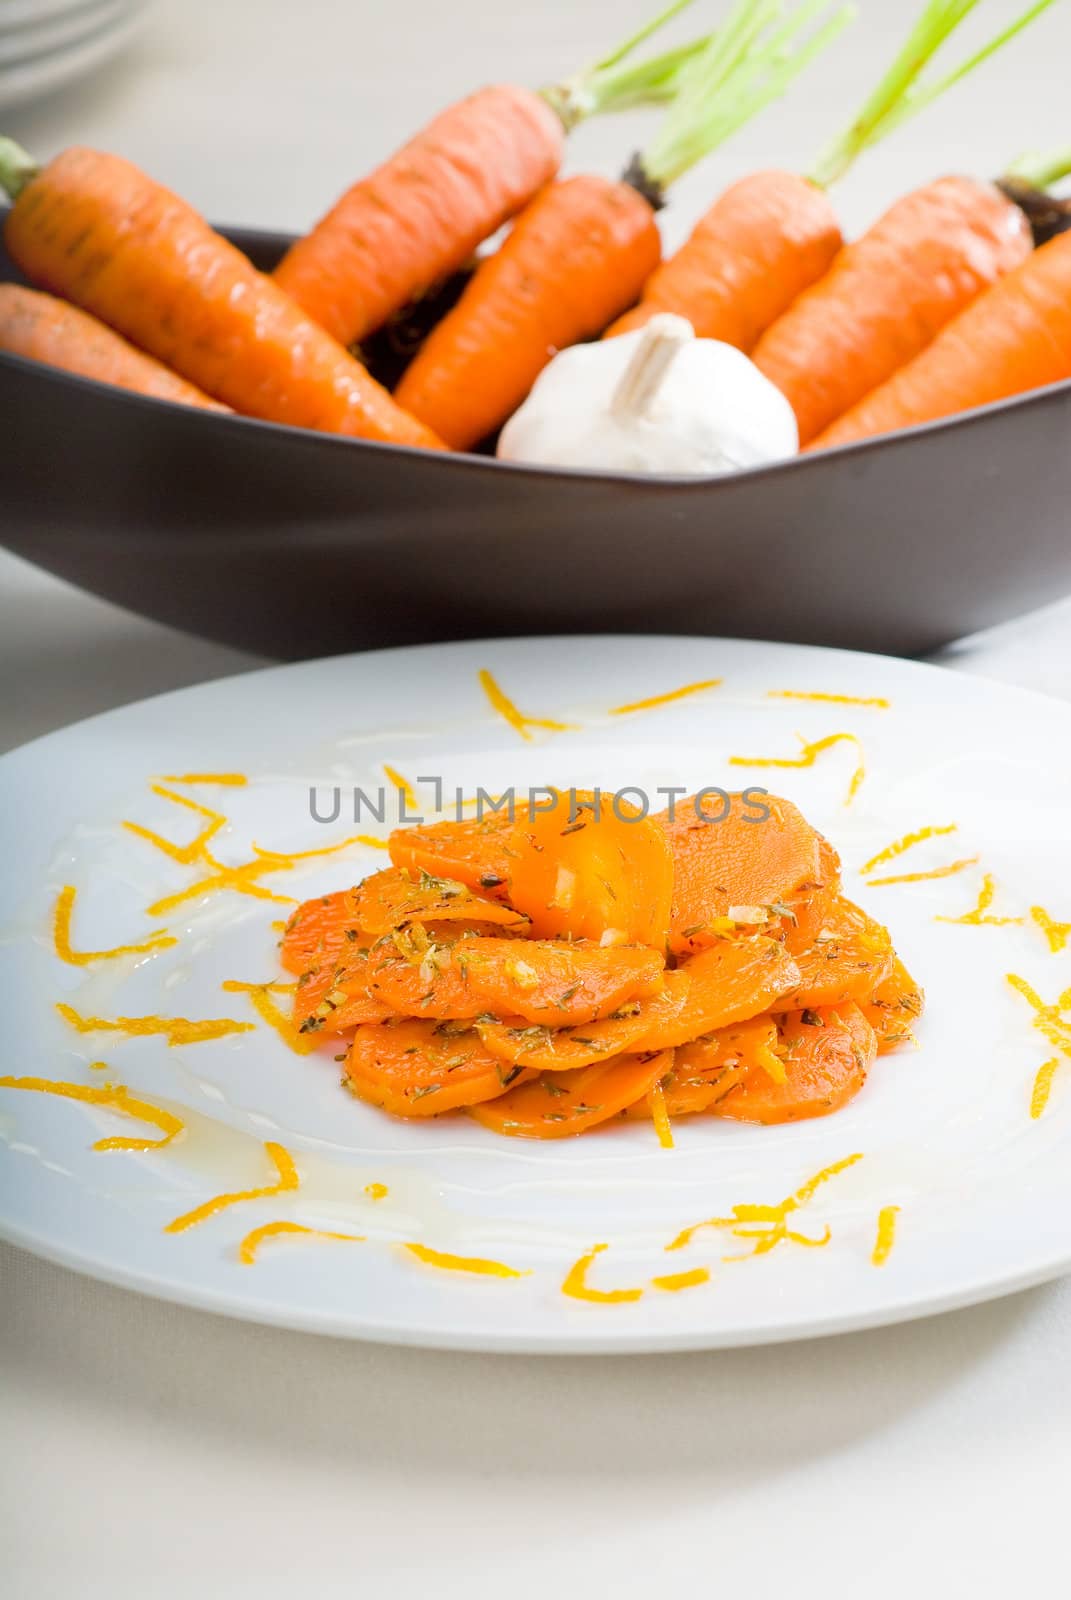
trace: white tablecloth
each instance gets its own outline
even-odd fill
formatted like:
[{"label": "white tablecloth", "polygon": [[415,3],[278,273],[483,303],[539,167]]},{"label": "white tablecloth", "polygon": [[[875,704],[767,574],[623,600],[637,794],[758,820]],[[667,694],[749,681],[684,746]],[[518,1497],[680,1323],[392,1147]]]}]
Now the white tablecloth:
[{"label": "white tablecloth", "polygon": [[[2,1247],[0,1275],[0,1591],[16,1600],[205,1596],[456,1596],[477,1600],[591,1593],[834,1596],[1057,1591],[1066,1559],[1066,1487],[1071,1447],[1071,1281],[912,1326],[750,1353],[606,1360],[465,1357],[366,1347],[241,1325],[112,1290]],[[177,0],[160,6],[141,47],[95,81],[13,118],[9,131],[46,155],[74,138],[123,151],[224,219],[296,227],[410,128],[420,109],[495,74],[542,81],[587,58],[649,7],[649,0],[546,0],[525,12],[479,0],[387,6],[319,0]],[[0,560],[0,681],[4,682],[3,742],[10,745],[124,700],[255,665],[250,657],[173,634],[82,596],[7,557]],[[995,171],[1024,137],[1041,145],[1064,141],[1062,81],[1071,38],[1066,17],[964,93],[860,169],[841,196],[850,221],[861,224],[896,190],[942,166]],[[813,149],[886,51],[906,8],[870,0],[855,39],[741,142],[741,159],[757,166]],[[948,652],[950,665],[1071,695],[1071,602]],[[608,171],[637,128],[619,120],[581,133],[579,159]],[[728,154],[684,186],[684,216],[735,167]]]}]

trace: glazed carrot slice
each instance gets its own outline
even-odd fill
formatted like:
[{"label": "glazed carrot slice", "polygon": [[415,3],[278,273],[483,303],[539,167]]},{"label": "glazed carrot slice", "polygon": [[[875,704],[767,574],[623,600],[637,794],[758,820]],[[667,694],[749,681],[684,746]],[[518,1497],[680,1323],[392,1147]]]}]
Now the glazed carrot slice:
[{"label": "glazed carrot slice", "polygon": [[358,940],[338,953],[333,960],[325,960],[300,975],[294,997],[292,1020],[301,1032],[334,1036],[359,1024],[385,1021],[391,1014],[390,1009],[373,999],[367,990],[366,975],[370,949],[368,939],[358,936]]},{"label": "glazed carrot slice", "polygon": [[347,889],[310,899],[299,905],[288,920],[280,946],[280,961],[285,970],[302,977],[313,968],[336,964],[347,943],[347,931],[356,933],[355,890]]},{"label": "glazed carrot slice", "polygon": [[[746,1076],[750,1066],[765,1062],[767,1072],[772,1066],[779,1072],[784,1070],[773,1052],[778,1040],[776,1022],[770,1015],[764,1015],[688,1043],[675,1050],[673,1066],[661,1083],[667,1114],[672,1118],[701,1113],[708,1110]],[[629,1107],[625,1115],[630,1120],[650,1120],[651,1106],[646,1098]]]},{"label": "glazed carrot slice", "polygon": [[502,1095],[524,1075],[524,1069],[505,1065],[485,1049],[474,1029],[456,1023],[414,1019],[402,1019],[358,1027],[345,1062],[349,1087],[359,1098],[401,1117],[428,1117]]},{"label": "glazed carrot slice", "polygon": [[656,818],[667,834],[673,855],[674,881],[669,947],[680,956],[708,947],[724,934],[727,921],[756,924],[776,919],[782,906],[822,881],[821,838],[790,802],[754,791],[729,795],[727,804],[716,794],[677,800],[672,821],[667,810]]},{"label": "glazed carrot slice", "polygon": [[894,957],[890,975],[879,984],[860,1008],[878,1036],[878,1054],[889,1053],[913,1038],[912,1027],[924,1010],[924,994],[898,957]]},{"label": "glazed carrot slice", "polygon": [[472,1018],[486,1014],[565,1026],[605,1017],[629,1000],[646,998],[662,987],[663,960],[659,952],[635,946],[607,947],[592,944],[477,937],[450,944],[422,943],[415,925],[413,942],[382,940],[372,949],[361,987],[371,999],[395,1014],[453,1019]]},{"label": "glazed carrot slice", "polygon": [[685,1006],[690,983],[682,973],[667,972],[663,992],[645,1000],[629,1001],[605,1019],[569,1028],[530,1024],[519,1018],[500,1020],[480,1020],[477,1024],[483,1042],[491,1053],[508,1063],[548,1071],[574,1070],[632,1050],[636,1043],[659,1027],[666,1028]]},{"label": "glazed carrot slice", "polygon": [[524,1138],[555,1139],[579,1134],[614,1117],[647,1094],[672,1066],[672,1051],[627,1054],[566,1074],[546,1072],[488,1103],[473,1106],[470,1114],[485,1126],[503,1134]]},{"label": "glazed carrot slice", "polygon": [[505,811],[484,816],[395,829],[390,835],[388,845],[391,861],[395,866],[459,881],[472,890],[495,898],[504,897],[508,886],[511,862],[505,846],[514,820]]},{"label": "glazed carrot slice", "polygon": [[415,920],[425,923],[460,921],[493,924],[525,930],[528,920],[524,914],[501,902],[478,896],[460,880],[431,875],[425,871],[403,867],[383,870],[364,880],[355,892],[357,922],[362,932],[376,937]]},{"label": "glazed carrot slice", "polygon": [[800,969],[800,982],[788,998],[787,1005],[794,1010],[834,1005],[850,1000],[866,1000],[893,970],[894,955],[889,932],[849,900],[838,896],[828,909],[817,932],[804,925],[788,928],[784,945]]},{"label": "glazed carrot slice", "polygon": [[671,978],[687,981],[687,998],[677,1014],[655,1023],[639,1043],[642,1049],[660,1049],[684,1044],[710,1032],[767,1012],[799,984],[799,970],[780,941],[756,935],[736,940],[725,940],[686,961]]},{"label": "glazed carrot slice", "polygon": [[805,1023],[797,1011],[779,1019],[780,1054],[785,1068],[785,1082],[778,1083],[759,1065],[748,1067],[745,1078],[711,1108],[714,1115],[734,1120],[770,1124],[802,1120],[830,1114],[848,1103],[861,1089],[878,1050],[874,1030],[857,1005],[850,1003],[834,1008],[822,1008],[807,1014],[814,1019]]},{"label": "glazed carrot slice", "polygon": [[665,947],[673,885],[673,856],[664,830],[656,822],[643,818],[635,808],[615,807],[606,796],[557,794],[547,808],[522,816],[509,835],[508,848],[512,856],[510,901],[529,916],[534,934],[541,937],[561,936]]}]

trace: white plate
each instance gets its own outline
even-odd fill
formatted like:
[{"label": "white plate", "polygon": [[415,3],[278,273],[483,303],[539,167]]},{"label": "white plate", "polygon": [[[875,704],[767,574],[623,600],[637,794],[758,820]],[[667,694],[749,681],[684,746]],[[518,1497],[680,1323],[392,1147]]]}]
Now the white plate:
[{"label": "white plate", "polygon": [[[180,1114],[187,1132],[164,1152],[93,1152],[94,1140],[146,1131],[106,1111],[21,1090],[0,1090],[3,1173],[0,1226],[9,1239],[90,1274],[184,1303],[295,1328],[426,1345],[539,1352],[683,1349],[773,1341],[885,1323],[979,1300],[1048,1278],[1071,1266],[1071,1061],[1056,1074],[1045,1115],[1029,1116],[1034,1074],[1057,1051],[1033,1025],[1031,1007],[1005,980],[1018,972],[1050,1003],[1071,984],[1071,946],[1054,954],[1029,908],[1071,920],[1071,707],[1036,696],[903,661],[787,646],[710,640],[609,638],[468,644],[373,654],[275,669],[159,698],[81,724],[6,757],[0,769],[8,809],[1,972],[8,1072],[90,1084],[111,1078]],[[250,858],[252,842],[282,851],[314,848],[358,832],[351,820],[313,822],[308,791],[381,785],[386,762],[410,777],[472,787],[766,784],[791,796],[842,851],[847,891],[885,921],[930,998],[917,1049],[881,1058],[859,1098],[836,1116],[768,1129],[700,1118],[680,1123],[670,1151],[640,1122],[552,1145],[505,1140],[462,1118],[406,1125],[359,1103],[340,1088],[330,1051],[299,1059],[269,1027],[196,1045],[73,1031],[53,1010],[61,999],[85,1015],[257,1019],[248,999],[220,982],[276,977],[273,920],[288,908],[227,892],[203,897],[151,923],[145,908],[198,876],[119,825],[125,818],[182,841],[201,819],[148,789],[163,774],[245,772],[246,788],[188,785],[180,791],[232,819],[214,846],[232,864]],[[861,1154],[795,1214],[799,1232],[832,1234],[821,1250],[786,1242],[753,1260],[725,1261],[751,1245],[713,1228],[673,1255],[664,1246],[681,1227],[745,1203],[776,1204],[828,1164]],[[49,932],[50,911],[63,884],[76,885],[75,947],[105,949],[165,922],[180,943],[153,956],[76,968],[56,959]],[[568,1263],[597,1241],[610,1245],[591,1271],[597,1287],[646,1287],[654,1276],[702,1265],[712,1269],[707,1285],[616,1305],[578,1303],[559,1292]],[[165,1223],[216,1193],[270,1183],[264,1140],[292,1150],[304,1182],[298,1192],[237,1204],[180,1234],[164,1234]],[[358,845],[262,881],[298,898],[352,881],[386,858]],[[980,862],[945,878],[868,888],[858,869],[883,846],[922,827],[954,825],[869,876],[921,872],[976,855]],[[239,1265],[236,1246],[249,1229],[276,1218],[368,1237],[363,1244],[297,1239],[268,1242],[254,1266]],[[508,1282],[422,1266],[398,1246],[413,1240],[456,1254],[500,1259],[531,1274]],[[858,752],[841,740],[804,768],[742,768],[729,757],[788,757],[832,732],[858,736],[867,773],[852,804],[843,803]],[[525,712],[577,726],[522,739],[489,705],[476,676],[486,666]],[[609,709],[714,677],[722,686],[645,711],[611,717]],[[994,875],[991,915],[1026,919],[998,925],[941,922],[974,906],[984,871]],[[883,1267],[871,1264],[879,1210],[900,1206],[895,1246]],[[771,690],[886,699],[889,708],[777,696]],[[371,1201],[365,1183],[387,1184],[388,1198]]]}]

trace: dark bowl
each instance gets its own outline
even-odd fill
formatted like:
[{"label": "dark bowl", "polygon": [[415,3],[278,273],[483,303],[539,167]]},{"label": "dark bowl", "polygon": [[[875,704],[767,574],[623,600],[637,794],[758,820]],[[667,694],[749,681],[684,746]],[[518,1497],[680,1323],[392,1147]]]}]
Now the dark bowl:
[{"label": "dark bowl", "polygon": [[[718,480],[655,480],[505,465],[480,455],[443,455],[383,446],[152,401],[0,354],[3,541],[11,550],[83,588],[159,620],[235,646],[286,658],[485,635],[642,631],[739,635],[914,654],[1036,606],[1071,587],[1071,383],[940,424]],[[288,242],[283,236],[232,229],[228,236],[262,268],[271,268]],[[372,368],[391,365],[391,351],[373,348]],[[19,276],[0,254],[0,281]]]}]

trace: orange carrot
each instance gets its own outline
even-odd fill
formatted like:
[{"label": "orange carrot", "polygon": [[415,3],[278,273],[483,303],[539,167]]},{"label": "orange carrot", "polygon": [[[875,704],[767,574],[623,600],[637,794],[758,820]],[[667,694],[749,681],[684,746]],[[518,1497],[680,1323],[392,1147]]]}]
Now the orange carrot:
[{"label": "orange carrot", "polygon": [[345,1063],[350,1087],[360,1098],[399,1116],[428,1117],[502,1095],[514,1084],[525,1081],[524,1068],[510,1068],[486,1051],[475,1031],[460,1024],[404,1019],[358,1027]]},{"label": "orange carrot", "polygon": [[788,927],[784,945],[800,970],[799,984],[785,999],[785,1009],[809,1009],[868,999],[892,974],[894,957],[889,931],[851,902],[839,896],[827,909],[820,929],[814,934],[806,924]]},{"label": "orange carrot", "polygon": [[388,841],[390,857],[395,866],[460,881],[470,889],[494,898],[503,897],[508,890],[511,859],[506,852],[506,842],[513,822],[507,810],[486,815],[432,824],[403,827],[393,830]]},{"label": "orange carrot", "polygon": [[142,353],[96,319],[56,298],[13,284],[0,285],[0,349],[101,382],[147,396],[219,412],[228,410],[149,356]]},{"label": "orange carrot", "polygon": [[530,1024],[519,1018],[503,1020],[480,1019],[476,1026],[487,1049],[505,1062],[542,1071],[571,1071],[628,1051],[667,1029],[687,1005],[691,984],[682,972],[672,971],[665,974],[665,990],[649,999],[626,1002],[607,1018],[567,1028]]},{"label": "orange carrot", "polygon": [[660,237],[651,204],[626,183],[580,175],[549,186],[525,209],[500,249],[481,264],[458,303],[435,328],[403,376],[396,392],[398,402],[457,449],[468,449],[501,424],[522,402],[537,376],[557,350],[601,333],[609,321],[635,300],[660,257]]},{"label": "orange carrot", "polygon": [[1025,261],[1032,249],[1031,232],[1023,212],[993,185],[951,176],[930,183],[896,202],[866,234],[842,251],[825,278],[804,293],[764,335],[753,352],[756,365],[785,393],[795,412],[804,446],[927,346],[941,329],[988,287]]},{"label": "orange carrot", "polygon": [[835,260],[841,244],[840,230],[824,190],[848,171],[858,157],[997,52],[1055,0],[1034,0],[1025,12],[939,81],[925,82],[925,71],[934,55],[971,12],[979,0],[926,0],[892,62],[842,134],[829,144],[809,178],[778,171],[761,172],[738,182],[716,201],[681,249],[652,275],[639,306],[609,328],[610,336],[640,327],[656,312],[672,312],[688,318],[698,334],[723,340],[751,353],[759,340],[804,292],[820,281]]},{"label": "orange carrot", "polygon": [[15,199],[3,235],[11,257],[32,280],[89,311],[212,396],[246,414],[277,422],[392,443],[435,448],[440,443],[428,428],[410,418],[346,351],[184,202],[120,158],[77,147],[65,151],[35,174],[24,152],[0,140],[0,182]]},{"label": "orange carrot", "polygon": [[346,946],[348,929],[356,933],[355,891],[350,889],[312,898],[300,904],[287,921],[280,947],[281,965],[290,972],[300,977],[312,968],[335,963]]},{"label": "orange carrot", "polygon": [[827,0],[805,0],[786,16],[758,0],[738,0],[716,34],[688,65],[673,105],[646,153],[632,161],[622,182],[580,176],[550,185],[525,209],[499,251],[481,264],[455,307],[434,330],[405,373],[396,392],[400,402],[457,448],[469,448],[502,424],[526,396],[537,377],[558,350],[600,333],[634,303],[661,257],[660,240],[653,213],[662,205],[667,187],[783,91],[804,65],[839,32],[852,15],[845,6],[821,18]]},{"label": "orange carrot", "polygon": [[806,178],[776,169],[747,176],[728,188],[703,217],[678,252],[658,266],[645,285],[640,303],[609,327],[607,337],[638,329],[659,312],[673,312],[689,320],[698,336],[720,340],[749,353],[763,333],[802,292],[825,274],[842,244],[841,232],[831,202],[820,188]]},{"label": "orange carrot", "polygon": [[489,923],[520,931],[528,929],[529,920],[522,912],[474,893],[461,882],[403,868],[394,868],[381,871],[365,879],[354,893],[354,907],[357,925],[362,933],[377,936],[416,921],[454,922],[461,921]]},{"label": "orange carrot", "polygon": [[925,350],[813,440],[811,449],[827,448],[929,422],[1071,378],[1071,234],[1064,233],[1044,245],[1018,269],[991,288],[947,326]]},{"label": "orange carrot", "polygon": [[312,317],[345,346],[362,339],[400,307],[461,267],[480,244],[519,210],[558,171],[565,136],[561,120],[539,94],[509,84],[485,88],[445,110],[374,172],[353,185],[307,236],[295,243],[276,269],[275,279]]},{"label": "orange carrot", "polygon": [[799,984],[799,969],[779,941],[758,936],[735,940],[725,940],[687,960],[677,971],[666,976],[688,986],[684,1006],[654,1020],[650,1029],[634,1047],[640,1050],[661,1049],[686,1044],[715,1030],[746,1021],[771,1009]]},{"label": "orange carrot", "polygon": [[534,935],[641,943],[663,948],[668,928],[674,869],[671,848],[659,824],[604,797],[558,791],[548,805],[519,818],[506,844],[511,857],[510,904],[528,915]]},{"label": "orange carrot", "polygon": [[858,1006],[852,1004],[806,1013],[806,1022],[796,1013],[779,1018],[780,1052],[785,1070],[784,1082],[778,1082],[759,1064],[749,1066],[742,1080],[710,1107],[713,1115],[740,1121],[774,1124],[828,1115],[850,1101],[863,1086],[876,1054],[876,1035]]},{"label": "orange carrot", "polygon": [[913,1038],[913,1026],[924,1010],[924,993],[897,956],[894,960],[891,975],[875,988],[868,1000],[860,1003],[860,1007],[877,1036],[879,1054],[889,1053]]},{"label": "orange carrot", "polygon": [[652,820],[660,822],[670,842],[674,869],[673,900],[670,924],[670,948],[679,956],[715,945],[734,922],[759,926],[777,919],[799,897],[811,894],[839,865],[834,854],[793,804],[758,789],[721,797],[716,793],[676,800],[671,821],[668,809]]},{"label": "orange carrot", "polygon": [[554,1139],[576,1135],[615,1117],[647,1093],[672,1068],[673,1052],[668,1051],[621,1055],[574,1072],[561,1074],[545,1073],[471,1109],[473,1118],[497,1132],[518,1137]]}]

